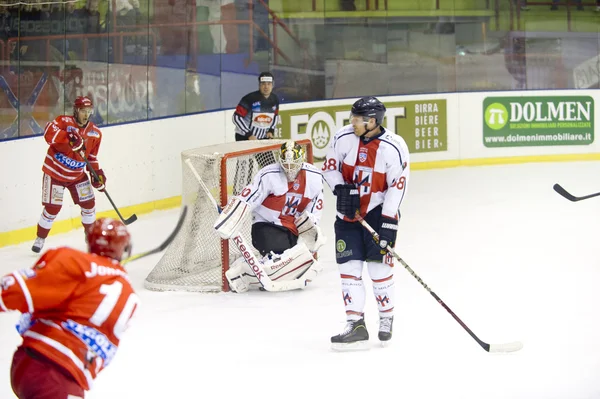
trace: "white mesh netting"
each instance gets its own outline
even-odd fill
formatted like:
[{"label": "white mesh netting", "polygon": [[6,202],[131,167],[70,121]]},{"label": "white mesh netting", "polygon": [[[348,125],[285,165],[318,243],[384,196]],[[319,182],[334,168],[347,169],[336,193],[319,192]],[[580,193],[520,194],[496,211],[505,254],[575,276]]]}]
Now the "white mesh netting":
[{"label": "white mesh netting", "polygon": [[[201,188],[200,184],[192,169],[196,171],[208,188],[216,202],[224,206],[231,197],[239,193],[253,178],[262,167],[275,162],[275,154],[285,140],[254,140],[214,145],[193,149],[182,152],[182,205],[188,205],[188,214],[180,233],[168,248],[161,259],[145,280],[145,288],[152,290],[163,291],[167,290],[180,291],[213,292],[227,290],[226,280],[224,274],[228,267],[239,255],[233,246],[229,246],[227,241],[221,240],[213,228],[218,213],[205,190]],[[250,243],[251,219],[243,221],[241,232]],[[305,147],[310,146],[309,139],[298,142]],[[308,149],[306,154],[313,154]]]}]

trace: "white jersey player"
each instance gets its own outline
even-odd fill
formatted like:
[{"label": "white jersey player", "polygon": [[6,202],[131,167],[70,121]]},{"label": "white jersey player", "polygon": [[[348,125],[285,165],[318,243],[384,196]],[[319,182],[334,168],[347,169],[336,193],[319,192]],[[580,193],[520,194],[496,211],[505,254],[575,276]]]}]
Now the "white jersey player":
[{"label": "white jersey player", "polygon": [[[402,137],[381,126],[386,110],[384,105],[376,97],[363,97],[353,104],[350,119],[351,124],[338,131],[327,154],[323,169],[324,178],[337,196],[337,217],[335,222],[336,258],[340,271],[343,296],[348,324],[344,332],[331,338],[332,347],[338,350],[363,349],[369,337],[364,319],[365,289],[362,278],[365,263],[373,283],[373,292],[378,306],[380,322],[378,338],[385,343],[391,339],[395,296],[393,274],[393,260],[385,249],[388,245],[393,247],[396,239],[400,205],[404,197],[409,176],[409,149]],[[370,234],[356,219],[357,213],[378,232],[381,241],[377,244]]]},{"label": "white jersey player", "polygon": [[[252,183],[243,188],[240,193],[232,198],[215,223],[214,227],[223,239],[229,239],[238,233],[240,224],[250,209],[252,216],[252,244],[262,256],[261,265],[271,280],[276,284],[280,281],[286,281],[302,277],[309,280],[322,270],[314,255],[318,249],[325,242],[318,226],[323,207],[323,179],[320,170],[305,161],[304,148],[291,140],[282,145],[278,155],[278,162],[263,168],[256,175]],[[232,264],[226,275],[231,289],[237,292],[245,292],[251,287],[260,287],[260,282],[243,257]]]}]

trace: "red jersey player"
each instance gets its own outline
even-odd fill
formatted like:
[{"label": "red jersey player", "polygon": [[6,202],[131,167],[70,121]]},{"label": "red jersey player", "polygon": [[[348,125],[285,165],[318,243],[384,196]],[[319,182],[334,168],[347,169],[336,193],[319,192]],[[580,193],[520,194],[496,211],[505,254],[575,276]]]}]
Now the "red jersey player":
[{"label": "red jersey player", "polygon": [[84,398],[84,390],[89,390],[93,380],[114,358],[121,338],[139,302],[130,283],[126,272],[119,262],[130,249],[130,236],[124,224],[117,220],[107,218],[94,221],[88,233],[88,253],[64,247],[47,251],[32,267],[4,276],[0,281],[0,312],[15,310],[23,313],[17,328],[24,341],[14,354],[11,371],[12,388],[18,399],[71,399]]},{"label": "red jersey player", "polygon": [[65,188],[69,190],[74,203],[79,205],[81,209],[82,223],[87,232],[96,218],[95,209],[95,197],[90,185],[90,181],[84,171],[86,164],[81,154],[84,153],[101,181],[95,180],[91,175],[91,185],[102,192],[107,178],[99,165],[97,157],[102,135],[97,126],[89,120],[93,112],[93,103],[88,97],[76,97],[73,108],[73,116],[63,115],[48,123],[45,128],[44,137],[49,146],[42,169],[43,173],[42,196],[42,204],[44,208],[37,226],[37,237],[32,247],[32,251],[39,253],[42,249],[53,223],[63,204],[63,197]]}]

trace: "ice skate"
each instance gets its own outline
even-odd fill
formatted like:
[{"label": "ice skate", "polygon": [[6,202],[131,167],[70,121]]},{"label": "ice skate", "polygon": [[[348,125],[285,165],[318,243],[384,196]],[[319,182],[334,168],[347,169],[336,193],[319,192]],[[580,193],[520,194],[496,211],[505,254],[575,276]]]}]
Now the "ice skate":
[{"label": "ice skate", "polygon": [[380,317],[380,323],[379,328],[378,337],[381,342],[382,346],[385,346],[389,345],[392,335],[393,316],[391,317]]},{"label": "ice skate", "polygon": [[336,351],[349,351],[368,350],[368,343],[369,335],[363,318],[357,321],[348,321],[344,330],[341,334],[331,337],[332,349]]},{"label": "ice skate", "polygon": [[40,252],[44,245],[45,241],[45,239],[43,238],[37,237],[31,249],[33,252],[38,253]]}]

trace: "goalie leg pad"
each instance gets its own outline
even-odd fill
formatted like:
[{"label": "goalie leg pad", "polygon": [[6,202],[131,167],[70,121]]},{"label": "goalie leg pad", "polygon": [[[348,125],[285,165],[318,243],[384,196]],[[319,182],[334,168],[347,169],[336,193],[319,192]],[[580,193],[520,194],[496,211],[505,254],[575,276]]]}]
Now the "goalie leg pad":
[{"label": "goalie leg pad", "polygon": [[[302,243],[295,246],[285,251],[280,255],[268,256],[262,259],[261,262],[265,271],[271,280],[276,284],[281,281],[301,280],[312,281],[323,269],[321,264],[315,260],[306,246]],[[245,258],[239,258],[231,265],[229,270],[225,273],[231,289],[236,292],[240,293],[261,287],[260,283],[244,259]],[[304,288],[306,284],[301,284],[290,289]],[[289,288],[282,288],[283,292]]]},{"label": "goalie leg pad", "polygon": [[214,224],[214,228],[223,239],[229,239],[237,232],[244,219],[249,212],[249,205],[235,197],[234,196],[220,214]]},{"label": "goalie leg pad", "polygon": [[275,281],[293,280],[302,276],[312,268],[314,272],[314,277],[322,270],[321,266],[315,260],[308,248],[304,243],[300,243],[295,246],[283,252],[282,254],[264,262],[264,266],[265,270],[271,279]]},{"label": "goalie leg pad", "polygon": [[[243,258],[238,258],[230,267],[225,273],[227,279],[231,290],[235,292],[240,293],[246,292],[249,290],[251,282],[250,283],[248,273],[252,273]],[[253,278],[258,285],[258,281],[254,275]]]}]

